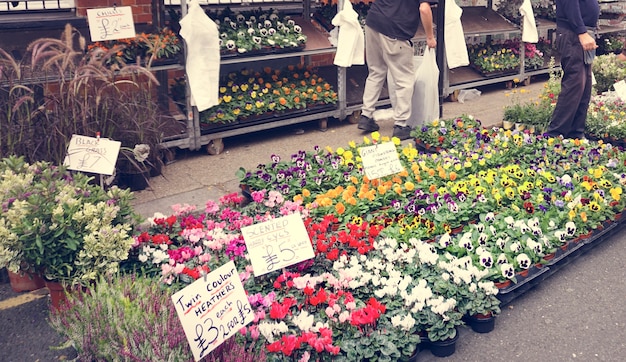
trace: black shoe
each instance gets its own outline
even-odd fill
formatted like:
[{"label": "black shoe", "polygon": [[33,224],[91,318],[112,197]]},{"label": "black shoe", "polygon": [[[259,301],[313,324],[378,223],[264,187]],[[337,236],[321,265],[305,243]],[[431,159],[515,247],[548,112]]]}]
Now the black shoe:
[{"label": "black shoe", "polygon": [[392,136],[395,137],[399,138],[401,140],[405,140],[411,138],[410,134],[412,130],[412,128],[408,126],[404,126],[394,125],[393,132]]},{"label": "black shoe", "polygon": [[379,126],[374,120],[366,116],[361,115],[359,120],[358,123],[358,128],[367,132],[371,132],[378,131],[380,127]]}]

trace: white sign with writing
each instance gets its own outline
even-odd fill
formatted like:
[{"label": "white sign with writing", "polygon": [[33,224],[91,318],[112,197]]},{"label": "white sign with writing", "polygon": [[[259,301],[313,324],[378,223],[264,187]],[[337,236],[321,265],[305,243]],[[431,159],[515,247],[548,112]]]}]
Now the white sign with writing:
[{"label": "white sign with writing", "polygon": [[375,145],[359,148],[359,153],[361,157],[365,174],[371,180],[398,173],[405,170],[400,162],[396,148],[393,142],[384,142]]},{"label": "white sign with writing", "polygon": [[234,335],[243,327],[253,321],[254,315],[234,263],[230,261],[207,275],[197,280],[171,297],[196,361],[200,360],[225,341]]},{"label": "white sign with writing", "polygon": [[114,171],[121,145],[121,142],[112,140],[105,138],[97,138],[78,135],[72,135],[64,162],[68,169],[107,175],[112,175]]},{"label": "white sign with writing", "polygon": [[119,39],[130,38],[134,38],[136,35],[132,13],[132,8],[129,6],[123,6],[119,7],[88,9],[87,11],[88,23],[92,42]]},{"label": "white sign with writing", "polygon": [[297,263],[309,259],[314,258],[315,255],[307,232],[299,212],[290,215],[245,227],[241,228],[241,230],[253,268],[254,275],[259,276]]}]

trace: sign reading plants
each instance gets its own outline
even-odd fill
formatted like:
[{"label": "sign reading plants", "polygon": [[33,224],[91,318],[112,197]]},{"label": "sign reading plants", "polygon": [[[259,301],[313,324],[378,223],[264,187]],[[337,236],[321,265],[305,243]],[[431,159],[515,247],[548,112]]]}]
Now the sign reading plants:
[{"label": "sign reading plants", "polygon": [[255,276],[259,276],[297,263],[309,259],[314,258],[315,255],[307,232],[301,217],[299,213],[289,215],[264,222],[241,228]]},{"label": "sign reading plants", "polygon": [[226,340],[234,335],[243,327],[253,321],[254,316],[235,266],[234,262],[230,261],[204,277],[197,280],[171,297],[193,353],[195,361],[199,361]]},{"label": "sign reading plants", "polygon": [[66,156],[64,160],[64,165],[68,166],[68,169],[107,175],[112,175],[116,164],[119,152],[121,146],[121,142],[103,138],[97,138],[78,135],[72,135]]},{"label": "sign reading plants", "polygon": [[371,180],[398,173],[404,169],[400,162],[396,148],[396,147],[391,141],[378,144],[359,148],[359,153],[361,157],[365,174]]},{"label": "sign reading plants", "polygon": [[120,7],[88,9],[87,14],[91,40],[94,42],[99,41],[120,39],[129,38],[134,38],[136,35],[132,14],[132,10],[130,6],[123,6]]}]

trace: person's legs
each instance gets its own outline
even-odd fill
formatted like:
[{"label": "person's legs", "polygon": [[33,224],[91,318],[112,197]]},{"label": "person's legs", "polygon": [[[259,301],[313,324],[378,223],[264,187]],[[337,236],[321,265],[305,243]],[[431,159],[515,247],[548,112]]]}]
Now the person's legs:
[{"label": "person's legs", "polygon": [[583,51],[576,34],[568,30],[563,31],[557,30],[557,39],[556,41],[557,49],[561,55],[561,64],[563,71],[563,76],[561,82],[561,90],[547,130],[547,133],[552,136],[557,136],[561,135],[567,137],[572,129],[572,125],[578,113],[584,108],[585,117],[588,105],[588,101],[583,105],[583,97],[587,91],[590,93],[591,89],[587,89],[587,84],[591,87],[591,81],[587,82],[588,73],[583,58]]},{"label": "person's legs", "polygon": [[387,65],[384,60],[383,49],[381,42],[382,35],[366,26],[365,27],[366,61],[367,59],[368,75],[365,84],[363,96],[362,115],[371,118],[375,110],[375,105],[378,101],[383,87],[387,77]]},{"label": "person's legs", "polygon": [[580,139],[584,138],[585,127],[589,104],[591,98],[592,84],[592,65],[585,65],[585,83],[583,91],[581,100],[577,109],[570,128],[569,134],[566,135],[567,138]]},{"label": "person's legs", "polygon": [[410,41],[392,39],[384,37],[382,42],[384,58],[394,83],[393,87],[388,87],[395,89],[395,96],[396,100],[393,111],[394,125],[404,127],[406,126],[406,120],[410,117],[411,111],[411,106],[415,81],[415,71],[413,58],[414,54],[412,45]]}]

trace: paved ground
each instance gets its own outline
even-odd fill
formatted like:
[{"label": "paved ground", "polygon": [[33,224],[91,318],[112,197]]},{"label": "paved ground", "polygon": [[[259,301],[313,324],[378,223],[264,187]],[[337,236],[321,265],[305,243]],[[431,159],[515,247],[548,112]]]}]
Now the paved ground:
[{"label": "paved ground", "polygon": [[[598,245],[507,305],[497,320],[495,330],[488,334],[478,334],[462,326],[455,355],[445,358],[435,357],[427,351],[420,352],[418,361],[545,361],[624,361],[626,354],[626,308],[622,305],[626,298],[625,270],[622,263],[626,258],[626,238],[619,232]],[[151,190],[137,192],[135,203],[137,211],[148,217],[156,211],[168,212],[171,204],[184,203],[203,205],[207,199],[215,199],[227,192],[238,192],[238,184],[234,173],[239,167],[252,168],[258,164],[268,162],[271,152],[287,157],[299,149],[311,150],[314,145],[338,147],[360,138],[363,134],[346,121],[330,120],[327,132],[319,132],[315,122],[225,139],[225,152],[212,157],[201,151],[179,151],[175,162],[166,167],[163,176],[151,180]],[[0,362],[47,361],[67,360],[76,357],[72,349],[56,350],[50,349],[64,342],[46,323],[48,300],[44,290],[36,292],[34,301],[19,303],[15,298],[27,295],[12,292],[4,276],[0,276]],[[500,123],[503,106],[511,101],[503,84],[482,88],[481,98],[463,103],[444,102],[444,119],[466,113],[473,115],[487,125]],[[527,97],[537,96],[543,86],[540,80],[527,86]],[[392,124],[389,120],[381,123],[381,134],[391,135]]]}]

